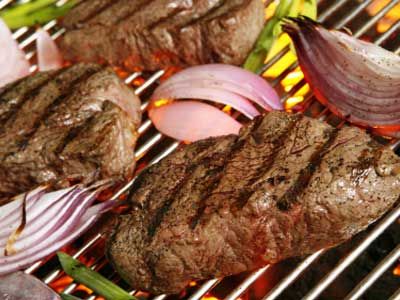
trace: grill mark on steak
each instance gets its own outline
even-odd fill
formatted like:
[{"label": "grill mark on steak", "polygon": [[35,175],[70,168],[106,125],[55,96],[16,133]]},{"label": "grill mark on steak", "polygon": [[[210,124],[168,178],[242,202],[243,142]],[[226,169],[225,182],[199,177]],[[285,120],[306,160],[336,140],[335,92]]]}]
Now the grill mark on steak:
[{"label": "grill mark on steak", "polygon": [[[32,129],[29,134],[24,137],[19,143],[19,147],[17,151],[20,151],[25,149],[29,143],[31,139],[39,128],[42,123],[46,123],[47,119],[52,115],[57,108],[65,99],[65,98],[69,96],[71,90],[82,82],[86,81],[90,77],[98,71],[94,69],[87,69],[86,72],[73,79],[69,81],[69,85],[65,88],[64,93],[58,97],[48,106],[45,109],[42,113],[41,117],[36,120],[33,125]],[[4,158],[6,158],[10,155],[8,155]]]},{"label": "grill mark on steak", "polygon": [[[25,103],[38,94],[40,90],[48,84],[54,78],[50,76],[45,80],[38,84],[33,86],[23,93],[23,95],[19,97],[20,100],[9,108],[9,110],[1,114],[0,119],[0,124],[4,124],[12,122],[17,116],[17,112]],[[13,90],[8,91],[13,93],[14,88],[18,88],[18,86],[26,81],[35,79],[29,78],[23,78],[16,86],[12,86]],[[66,70],[62,69],[51,75],[58,76],[66,72]],[[8,126],[2,126],[0,129],[0,134],[5,132]],[[5,96],[7,95],[2,95]]]},{"label": "grill mark on steak", "polygon": [[[41,118],[43,111],[49,105],[60,95],[67,92],[69,85],[69,81],[74,79],[84,73],[90,68],[94,68],[93,65],[83,65],[79,64],[62,70],[58,72],[56,76],[27,95],[22,104],[18,105],[18,109],[14,109],[13,113],[3,126],[4,133],[0,137],[0,143],[2,152],[6,151],[11,152],[15,152],[15,147],[18,148],[19,141],[24,140],[24,136],[29,134],[36,120]],[[25,117],[29,112],[30,118]]]},{"label": "grill mark on steak", "polygon": [[[29,97],[17,111],[15,117],[0,127],[4,132],[0,137],[0,202],[9,200],[15,195],[32,189],[41,184],[48,184],[53,188],[61,188],[69,185],[69,178],[83,178],[78,182],[85,184],[92,180],[111,178],[118,180],[130,179],[135,163],[133,148],[137,137],[136,129],[140,121],[140,101],[134,94],[116,75],[110,68],[104,69],[100,65],[86,64],[77,64],[56,72],[40,72],[27,78],[4,96],[8,100],[15,102],[23,97]],[[30,93],[42,81],[48,82],[35,93]],[[98,122],[89,122],[92,116]],[[2,105],[0,111],[5,111],[6,106]],[[113,101],[105,108],[104,103]],[[88,130],[87,134],[80,134]],[[71,142],[75,142],[71,147]]]},{"label": "grill mark on steak", "polygon": [[9,83],[4,86],[0,88],[0,101],[4,100],[2,98],[2,97],[11,90],[12,90],[23,81],[26,80],[26,77],[23,77],[11,83]]},{"label": "grill mark on steak", "polygon": [[328,140],[312,155],[309,162],[306,167],[301,171],[299,176],[292,186],[289,189],[277,202],[276,204],[279,209],[283,211],[289,210],[292,204],[296,202],[298,197],[307,186],[312,176],[318,168],[322,161],[325,155],[331,150],[331,146],[334,145],[336,139],[339,133],[340,129],[328,129],[327,133],[329,136]]},{"label": "grill mark on steak", "polygon": [[[219,2],[207,4],[206,8],[201,7],[205,4],[198,1],[191,7],[187,10],[183,9],[175,15],[151,25],[149,28],[154,41],[162,52],[165,52],[162,58],[170,60],[171,65],[174,65],[177,60],[179,64],[185,64],[185,58],[187,61],[185,50],[188,48],[181,36],[181,30],[188,25],[201,22],[207,15],[211,14],[224,4],[225,0],[217,0]],[[173,40],[173,45],[169,45],[168,37]],[[203,56],[198,56],[197,61],[203,61]],[[203,47],[202,48],[205,52],[206,43],[202,42]],[[201,34],[199,40],[203,41],[205,39]],[[194,52],[190,51],[192,56]],[[183,11],[187,14],[182,14]],[[198,51],[193,51],[197,54]],[[190,16],[188,13],[190,11]]]},{"label": "grill mark on steak", "polygon": [[[290,257],[307,255],[320,249],[336,245],[357,233],[376,220],[396,202],[400,193],[399,158],[389,149],[378,149],[378,144],[371,144],[371,137],[357,128],[345,127],[335,133],[328,124],[305,117],[291,131],[271,168],[263,174],[250,188],[257,190],[244,207],[235,206],[239,192],[244,189],[276,148],[279,138],[293,121],[292,116],[283,112],[271,112],[263,117],[264,121],[258,127],[253,124],[261,122],[258,118],[242,128],[238,138],[222,137],[217,139],[200,141],[181,148],[153,167],[151,172],[142,173],[141,187],[132,193],[131,198],[139,200],[145,198],[152,203],[135,207],[119,218],[118,226],[107,243],[107,257],[124,279],[138,288],[148,290],[156,294],[179,292],[189,281],[226,276],[249,270]],[[197,145],[214,141],[213,146],[203,152],[191,177],[174,195],[174,200],[152,239],[148,237],[147,225],[153,220],[155,213],[173,193],[172,188],[186,174],[196,158]],[[194,230],[190,225],[191,217],[195,216],[204,195],[213,181],[219,181],[211,196],[206,199],[207,210]],[[276,202],[296,186],[295,181],[306,185],[302,191],[298,190],[294,193],[297,201],[291,205],[290,210],[280,210]],[[226,153],[232,150],[232,145],[244,140],[246,142],[241,151],[226,161]],[[213,157],[209,152],[222,154]],[[311,175],[312,167],[317,169]],[[224,169],[221,164],[229,165]],[[222,174],[223,179],[216,178]]]},{"label": "grill mark on steak", "polygon": [[196,167],[194,164],[191,164],[186,170],[184,177],[180,180],[179,184],[174,187],[170,195],[170,197],[164,201],[162,206],[157,210],[148,227],[148,235],[151,239],[154,236],[157,229],[160,225],[164,216],[168,211],[172,204],[175,198],[174,196],[179,190],[191,177],[192,173]]},{"label": "grill mark on steak", "polygon": [[[223,0],[220,4],[214,7],[204,15],[197,19],[194,19],[185,24],[178,29],[181,30],[185,27],[188,27],[195,26],[197,23],[200,27],[199,32],[201,44],[200,47],[200,51],[195,51],[195,54],[197,54],[197,60],[200,62],[206,62],[210,58],[214,59],[210,53],[208,46],[205,29],[204,26],[201,26],[201,23],[208,19],[210,15],[213,15],[221,9],[221,8],[227,3]],[[184,51],[183,47],[187,47],[185,46],[181,36],[179,36],[180,40],[179,46],[180,45],[182,51]]]},{"label": "grill mark on steak", "polygon": [[[103,26],[113,24],[111,25],[115,25],[119,23],[122,19],[126,19],[132,16],[139,11],[143,10],[147,5],[156,0],[137,0],[134,5],[131,0],[118,0],[117,2],[113,3],[105,10],[94,16],[89,20],[87,22],[88,25],[99,25]],[[106,13],[115,17],[110,20],[111,16],[105,17]]]},{"label": "grill mark on steak", "polygon": [[[210,208],[206,201],[212,194],[216,192],[215,189],[217,188],[226,172],[227,164],[224,164],[218,177],[216,175],[210,186],[211,187],[201,200],[199,208],[196,214],[190,223],[190,227],[193,231],[205,214],[206,209]],[[253,121],[252,125],[247,129],[248,131],[233,147],[230,153],[226,157],[226,163],[232,160],[235,154],[239,153],[247,144],[249,137],[253,139],[257,142],[260,142],[261,137],[256,133],[262,124],[263,118],[259,117]],[[277,154],[279,149],[284,143],[286,137],[290,132],[292,128],[296,125],[296,122],[300,121],[303,116],[301,115],[296,115],[290,122],[283,132],[276,139],[275,147],[273,156]],[[250,190],[248,193],[240,193],[236,202],[238,207],[244,206],[251,194]],[[261,167],[258,168],[259,171],[264,165],[268,166],[268,169],[273,165],[273,157],[268,156],[263,162]],[[257,171],[250,180],[251,183],[255,182],[259,176]],[[215,205],[213,210],[209,211],[208,214],[215,210],[219,207]]]},{"label": "grill mark on steak", "polygon": [[[210,157],[206,157],[199,161],[197,161],[188,166],[185,172],[184,176],[181,180],[178,185],[175,186],[167,200],[165,200],[162,206],[158,210],[152,220],[148,228],[148,234],[150,238],[154,236],[158,228],[163,221],[164,216],[167,214],[173,203],[177,199],[176,195],[179,190],[181,190],[184,185],[190,180],[194,180],[193,175],[196,169],[216,159],[219,154],[217,153]],[[227,155],[224,155],[224,163],[233,151],[235,151],[235,147],[238,144],[234,144],[230,149]],[[223,165],[222,167],[216,169],[213,173],[216,174],[223,169]],[[213,186],[213,180],[209,186]]]},{"label": "grill mark on steak", "polygon": [[[80,125],[76,127],[71,128],[64,139],[62,141],[57,147],[54,153],[57,155],[58,154],[62,153],[66,146],[84,130],[92,123],[94,118],[95,118],[95,114],[86,119],[83,124]],[[102,108],[103,110],[104,108],[104,104]]]},{"label": "grill mark on steak", "polygon": [[[199,208],[198,208],[197,212],[194,217],[192,217],[189,223],[189,228],[193,231],[196,227],[200,220],[203,215],[206,208],[207,207],[205,203],[206,199],[210,196],[211,192],[210,191],[214,190],[218,185],[223,175],[222,171],[224,170],[224,166],[220,166],[222,167],[217,168],[214,175],[213,179],[209,182],[208,187],[205,194],[200,200]],[[224,156],[226,157],[225,161],[227,161],[228,156]],[[229,156],[232,152],[228,154]]]},{"label": "grill mark on steak", "polygon": [[[171,66],[184,67],[190,65],[215,62],[228,63],[239,65],[244,60],[262,27],[264,21],[262,1],[256,0],[236,0],[230,1],[214,0],[149,0],[123,1],[119,0],[97,14],[93,12],[95,6],[99,8],[100,4],[78,6],[70,11],[64,19],[64,25],[69,29],[60,41],[60,47],[67,59],[74,61],[84,61],[107,62],[111,64],[127,67],[132,70],[139,68],[150,70],[154,70]],[[243,28],[248,28],[250,33],[243,37]],[[207,7],[217,6],[219,8],[206,11]],[[81,24],[83,18],[85,22]]]},{"label": "grill mark on steak", "polygon": [[[139,9],[136,10],[129,13],[130,14],[125,15],[116,21],[115,24],[116,25],[120,24],[125,21],[132,17],[134,17],[135,13],[139,12],[137,11],[145,10],[147,6],[148,6],[158,0],[149,0],[149,1],[140,5],[139,4]],[[155,21],[150,21],[149,24],[146,24],[146,27],[151,26],[152,23],[157,22],[158,19],[153,20]],[[176,9],[172,11],[173,16],[174,15],[176,11],[180,11],[180,9],[174,8]],[[142,27],[141,25],[140,27]]]},{"label": "grill mark on steak", "polygon": [[[114,1],[112,0],[108,0],[104,5],[99,7],[99,8],[94,10],[91,12],[84,18],[80,20],[79,19],[79,24],[83,24],[87,23],[96,16],[102,12],[114,5],[117,5],[121,0]],[[83,1],[73,8],[75,9],[81,9],[77,6],[85,4],[85,1]],[[74,24],[75,26],[78,24]]]},{"label": "grill mark on steak", "polygon": [[240,209],[246,205],[250,198],[258,188],[258,187],[254,185],[261,176],[262,178],[262,174],[267,172],[271,169],[275,162],[275,159],[281,150],[284,145],[287,138],[291,133],[298,123],[303,119],[304,115],[296,115],[296,116],[289,125],[286,130],[279,136],[275,145],[275,149],[273,149],[270,155],[265,159],[261,165],[257,170],[254,177],[249,180],[248,186],[252,188],[248,189],[244,189],[237,199],[236,206]]},{"label": "grill mark on steak", "polygon": [[[196,147],[190,148],[190,145],[188,146],[190,150],[186,153],[180,152],[179,150],[167,159],[162,160],[160,164],[169,169],[169,174],[165,176],[159,171],[159,165],[154,165],[146,169],[142,174],[151,174],[157,177],[155,186],[153,181],[149,182],[141,179],[147,176],[140,176],[135,182],[132,188],[136,193],[134,198],[130,198],[132,207],[136,206],[149,212],[142,224],[146,229],[146,239],[151,238],[149,234],[149,227],[157,213],[165,203],[175,192],[174,187],[180,183],[187,173],[187,168],[191,165],[195,165],[206,156],[217,151],[215,148],[216,142],[218,138],[210,139],[197,143]],[[190,164],[185,165],[177,163],[181,160],[189,160]],[[161,192],[162,196],[153,197],[160,194]]]}]

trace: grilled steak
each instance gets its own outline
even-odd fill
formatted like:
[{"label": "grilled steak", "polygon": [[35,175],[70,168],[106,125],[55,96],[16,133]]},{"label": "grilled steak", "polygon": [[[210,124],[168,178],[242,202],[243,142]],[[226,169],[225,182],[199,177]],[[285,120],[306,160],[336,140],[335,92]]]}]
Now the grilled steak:
[{"label": "grilled steak", "polygon": [[263,26],[264,20],[264,7],[261,0],[157,0],[150,1],[143,0],[83,0],[65,16],[63,24],[67,30],[60,43],[60,47],[66,59],[74,61],[105,62],[131,69],[138,67],[153,70],[170,66],[184,66],[216,62],[238,65],[242,63],[252,48]]},{"label": "grilled steak", "polygon": [[133,151],[136,139],[136,129],[140,122],[140,102],[131,90],[121,82],[112,71],[93,64],[79,64],[56,71],[44,72],[28,77],[7,86],[0,91],[0,203],[19,193],[27,191],[42,183],[52,183],[60,187],[71,181],[88,183],[94,180],[108,177],[123,178],[131,176],[135,162]]},{"label": "grilled steak", "polygon": [[242,130],[238,136],[228,136],[206,139],[184,147],[148,169],[137,180],[130,196],[131,210],[120,216],[107,244],[107,255],[122,277],[136,287],[156,293],[176,293],[186,286],[189,280],[226,276],[253,269],[291,257],[305,255],[320,249],[337,245],[365,228],[392,207],[400,195],[400,159],[389,149],[384,148],[367,134],[357,128],[347,127],[336,129],[324,123],[298,114],[292,115],[281,112],[272,112],[263,117],[257,118]]}]

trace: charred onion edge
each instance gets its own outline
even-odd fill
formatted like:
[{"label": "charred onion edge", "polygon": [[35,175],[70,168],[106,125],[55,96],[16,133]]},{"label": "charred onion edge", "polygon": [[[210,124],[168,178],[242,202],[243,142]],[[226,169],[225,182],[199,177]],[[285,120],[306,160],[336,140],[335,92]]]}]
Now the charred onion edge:
[{"label": "charred onion edge", "polygon": [[[345,39],[342,33],[325,29],[318,23],[305,17],[299,18],[286,18],[282,28],[288,33],[295,45],[300,65],[307,81],[311,85],[318,100],[336,114],[348,121],[364,127],[378,128],[393,132],[400,129],[400,58],[394,54],[384,49],[349,36]],[[367,54],[372,55],[371,49],[375,49],[374,57],[368,60]],[[389,68],[381,64],[394,64],[391,73]],[[359,53],[362,48],[369,48],[364,54]],[[359,47],[358,51],[353,50],[355,46]],[[353,39],[351,46],[348,39]]]}]

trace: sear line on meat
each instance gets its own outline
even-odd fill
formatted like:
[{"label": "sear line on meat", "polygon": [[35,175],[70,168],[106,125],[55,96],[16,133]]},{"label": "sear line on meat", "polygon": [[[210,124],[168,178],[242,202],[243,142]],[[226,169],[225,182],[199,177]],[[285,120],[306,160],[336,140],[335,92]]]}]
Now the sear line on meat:
[{"label": "sear line on meat", "polygon": [[0,204],[9,201],[11,197],[30,190],[41,184],[48,183],[58,187],[67,185],[70,181],[88,183],[105,178],[126,179],[132,176],[135,163],[134,148],[137,137],[137,128],[140,123],[141,116],[139,99],[114,73],[111,69],[92,64],[77,64],[70,67],[55,71],[41,72],[5,86],[0,92]]},{"label": "sear line on meat", "polygon": [[67,31],[61,39],[60,48],[67,60],[93,62],[105,62],[133,70],[137,67],[148,70],[155,70],[170,66],[177,66],[182,67],[215,62],[238,65],[242,64],[255,43],[264,23],[264,3],[260,0],[117,0],[83,0],[64,17],[63,24]]},{"label": "sear line on meat", "polygon": [[183,147],[148,169],[137,179],[130,195],[130,210],[118,218],[117,224],[107,242],[107,256],[124,279],[135,287],[156,293],[177,293],[185,287],[189,281],[226,276],[253,269],[288,258],[310,254],[320,249],[335,246],[349,239],[380,217],[394,205],[400,196],[400,159],[389,149],[381,145],[360,129],[351,127],[336,129],[326,124],[299,114],[289,114],[282,112],[272,112],[256,119],[242,129],[238,137],[232,135],[202,140]]}]

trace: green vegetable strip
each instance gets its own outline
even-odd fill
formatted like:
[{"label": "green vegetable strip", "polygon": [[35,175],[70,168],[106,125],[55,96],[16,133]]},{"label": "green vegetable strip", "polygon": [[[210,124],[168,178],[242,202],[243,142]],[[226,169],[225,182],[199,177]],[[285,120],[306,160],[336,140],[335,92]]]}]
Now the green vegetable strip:
[{"label": "green vegetable strip", "polygon": [[32,1],[20,4],[15,5],[10,8],[5,10],[1,15],[8,15],[11,17],[24,16],[35,11],[47,6],[54,4],[57,0],[35,0],[37,1]]},{"label": "green vegetable strip", "polygon": [[98,273],[92,270],[77,260],[66,254],[62,252],[58,252],[57,254],[61,264],[64,271],[76,281],[86,286],[94,291],[98,294],[110,300],[136,300],[138,299],[129,294],[121,288]]},{"label": "green vegetable strip", "polygon": [[43,24],[64,15],[68,11],[79,1],[75,0],[72,0],[65,3],[64,5],[60,6],[55,5],[56,0],[39,0],[35,1],[17,5],[5,10],[0,13],[0,17],[3,19],[10,29],[17,29],[26,26],[31,26],[39,24]]},{"label": "green vegetable strip", "polygon": [[[315,18],[317,7],[316,0],[281,0],[275,12],[274,16],[269,19],[262,31],[256,43],[255,47],[246,60],[243,66],[246,69],[255,73],[260,73],[266,58],[276,39],[278,38],[282,31],[281,26],[281,20],[285,17],[295,17],[301,14],[307,15],[312,18]],[[301,7],[301,1],[303,1],[303,8],[300,12]]]},{"label": "green vegetable strip", "polygon": [[71,295],[65,294],[64,293],[60,295],[62,300],[82,300],[82,299]]}]

